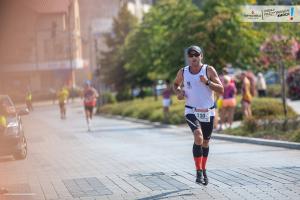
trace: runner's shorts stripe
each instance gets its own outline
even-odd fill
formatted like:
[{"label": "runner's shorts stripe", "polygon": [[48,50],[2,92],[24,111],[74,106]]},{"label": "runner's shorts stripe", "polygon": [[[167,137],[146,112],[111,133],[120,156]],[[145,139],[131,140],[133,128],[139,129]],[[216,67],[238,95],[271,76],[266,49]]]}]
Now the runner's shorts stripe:
[{"label": "runner's shorts stripe", "polygon": [[214,116],[210,116],[210,122],[200,122],[196,117],[194,114],[188,114],[185,116],[186,120],[187,124],[188,124],[192,131],[193,133],[196,129],[201,128],[203,136],[203,137],[205,140],[209,140],[211,136],[213,130]]}]

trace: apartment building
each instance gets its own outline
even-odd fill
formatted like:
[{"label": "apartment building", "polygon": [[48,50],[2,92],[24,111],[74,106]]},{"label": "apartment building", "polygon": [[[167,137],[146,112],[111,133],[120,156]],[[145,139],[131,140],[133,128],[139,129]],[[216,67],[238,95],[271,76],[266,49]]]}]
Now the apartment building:
[{"label": "apartment building", "polygon": [[84,62],[82,58],[81,37],[80,20],[78,0],[29,0],[23,1],[11,0],[7,0],[5,11],[2,15],[5,29],[0,33],[0,40],[1,44],[0,51],[0,87],[1,93],[16,93],[20,94],[29,88],[33,91],[47,91],[51,88],[55,89],[65,84],[73,87],[76,83],[75,72],[81,70],[84,66]]}]

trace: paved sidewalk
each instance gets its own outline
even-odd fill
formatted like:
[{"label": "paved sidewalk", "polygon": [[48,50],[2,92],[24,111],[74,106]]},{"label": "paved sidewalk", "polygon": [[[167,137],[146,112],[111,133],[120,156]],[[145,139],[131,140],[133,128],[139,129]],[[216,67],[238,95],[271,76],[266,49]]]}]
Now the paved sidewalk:
[{"label": "paved sidewalk", "polygon": [[300,115],[300,100],[291,101],[290,99],[287,99],[287,104],[292,107],[297,114]]},{"label": "paved sidewalk", "polygon": [[88,133],[84,120],[82,107],[78,104],[68,104],[67,120],[60,120],[58,106],[48,105],[37,107],[33,113],[23,119],[29,147],[29,154],[27,160],[15,161],[8,157],[0,157],[0,187],[7,187],[9,194],[0,195],[0,200],[46,200],[57,200],[80,199],[84,200],[101,199],[137,199],[141,200],[158,199],[251,199],[300,199],[300,151],[296,150],[258,145],[233,142],[215,139],[211,140],[210,155],[208,162],[208,174],[210,178],[210,184],[206,186],[195,184],[194,168],[192,154],[192,137],[187,128],[155,127],[148,125],[115,119],[96,117],[93,122],[93,131]]}]

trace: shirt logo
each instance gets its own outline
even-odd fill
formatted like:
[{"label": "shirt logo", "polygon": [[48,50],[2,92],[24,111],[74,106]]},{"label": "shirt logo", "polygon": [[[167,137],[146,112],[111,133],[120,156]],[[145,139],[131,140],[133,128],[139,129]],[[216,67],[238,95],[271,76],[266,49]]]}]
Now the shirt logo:
[{"label": "shirt logo", "polygon": [[190,81],[187,81],[187,88],[190,89],[192,88]]}]

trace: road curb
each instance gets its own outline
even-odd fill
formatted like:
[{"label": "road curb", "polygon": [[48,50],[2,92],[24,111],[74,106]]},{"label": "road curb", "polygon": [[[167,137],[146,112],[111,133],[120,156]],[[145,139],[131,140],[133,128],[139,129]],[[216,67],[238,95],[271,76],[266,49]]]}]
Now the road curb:
[{"label": "road curb", "polygon": [[[228,135],[216,133],[215,132],[211,135],[213,139],[223,140],[235,142],[244,143],[254,144],[268,146],[279,147],[300,150],[300,143],[284,141],[273,140],[267,139],[254,138],[242,136],[238,136]],[[118,115],[105,115],[101,114],[101,116],[109,118],[119,119],[133,122],[138,123],[149,125],[160,128],[167,128],[178,129],[179,127],[175,125],[171,125],[165,124],[158,122],[152,122],[147,120],[143,120],[134,118],[126,117]],[[188,131],[184,131],[182,132],[186,132]]]},{"label": "road curb", "polygon": [[234,142],[247,143],[261,145],[286,148],[292,149],[296,149],[300,150],[300,143],[283,141],[274,140],[255,138],[241,136],[237,136],[227,135],[223,134],[213,133],[212,138],[221,140],[225,140]]},{"label": "road curb", "polygon": [[128,121],[132,122],[141,123],[143,124],[152,126],[160,128],[178,128],[178,126],[174,125],[164,124],[160,122],[153,122],[146,120],[139,119],[128,117],[126,117],[118,115],[101,114],[100,116],[110,118],[119,119]]}]

